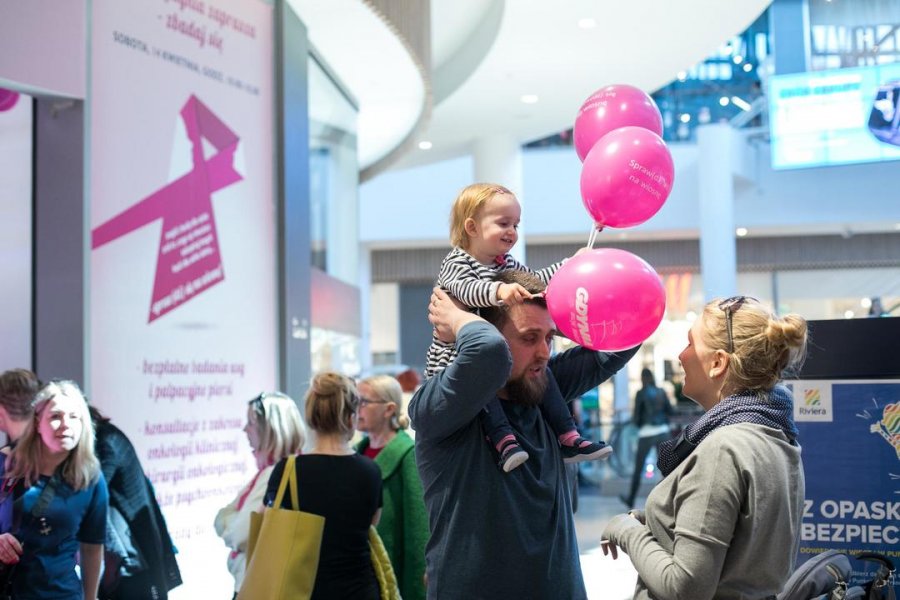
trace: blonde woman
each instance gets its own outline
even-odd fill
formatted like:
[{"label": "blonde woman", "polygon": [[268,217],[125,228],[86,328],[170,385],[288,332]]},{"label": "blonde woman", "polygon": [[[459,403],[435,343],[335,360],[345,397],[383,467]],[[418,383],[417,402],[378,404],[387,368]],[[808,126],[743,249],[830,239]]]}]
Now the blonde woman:
[{"label": "blonde woman", "polygon": [[384,543],[396,575],[403,600],[424,600],[425,546],[429,535],[428,522],[423,497],[423,491],[416,464],[413,439],[404,431],[409,425],[409,418],[399,413],[402,402],[402,388],[395,378],[385,375],[363,379],[358,385],[360,404],[357,429],[368,434],[356,447],[360,453],[374,460],[380,470],[383,482],[383,510],[377,529]]},{"label": "blonde woman", "polygon": [[797,553],[805,488],[798,434],[793,419],[793,400],[790,391],[778,384],[787,371],[801,362],[806,354],[807,324],[799,315],[776,316],[755,299],[739,296],[709,303],[688,333],[688,345],[679,357],[685,372],[683,392],[707,412],[675,438],[659,445],[659,466],[665,478],[648,496],[645,514],[631,513],[614,517],[603,532],[603,549],[615,558],[619,547],[629,555],[639,575],[634,599],[679,598],[732,600],[775,597],[788,579]]},{"label": "blonde woman", "polygon": [[[97,597],[108,506],[108,490],[94,451],[94,431],[84,397],[77,385],[69,381],[49,383],[39,391],[33,401],[34,417],[10,455],[6,458],[3,487],[6,502],[22,496],[21,520],[18,527],[0,534],[0,561],[13,567],[11,596],[23,600],[45,598],[70,600],[93,599]],[[75,572],[76,556],[80,556],[81,581]],[[33,510],[36,504],[44,509]]]},{"label": "blonde woman", "polygon": [[[354,452],[349,443],[354,433],[360,401],[355,385],[348,377],[332,372],[321,372],[314,377],[306,397],[306,421],[316,437],[311,452],[297,458],[295,463],[300,510],[325,517],[325,522],[312,600],[380,600],[380,592],[370,554],[368,533],[370,524],[377,525],[381,511],[382,487],[380,469],[370,460]],[[285,467],[283,459],[275,467],[269,480],[265,503],[272,505]],[[289,495],[285,495],[282,508],[299,509],[291,505]]]},{"label": "blonde woman", "polygon": [[268,481],[275,463],[283,458],[300,452],[305,442],[306,432],[299,410],[293,399],[282,393],[263,393],[248,402],[247,422],[244,428],[258,469],[255,475],[231,503],[219,510],[214,522],[216,531],[231,551],[227,560],[227,566],[235,581],[235,593],[239,590],[244,577],[246,566],[245,553],[249,534],[250,514],[261,509]]}]

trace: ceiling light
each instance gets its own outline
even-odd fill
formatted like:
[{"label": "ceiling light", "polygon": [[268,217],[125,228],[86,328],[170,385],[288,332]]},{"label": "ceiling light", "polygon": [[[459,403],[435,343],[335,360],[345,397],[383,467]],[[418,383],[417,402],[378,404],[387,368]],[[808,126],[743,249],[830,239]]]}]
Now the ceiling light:
[{"label": "ceiling light", "polygon": [[849,310],[848,310],[844,312],[844,318],[847,319],[851,319],[855,316],[853,311]]},{"label": "ceiling light", "polygon": [[429,141],[420,141],[418,145],[419,149],[424,150],[430,150],[433,146],[433,144]]},{"label": "ceiling light", "polygon": [[864,309],[868,310],[872,306],[872,302],[871,298],[867,297],[863,297],[860,301],[860,306]]},{"label": "ceiling light", "polygon": [[597,21],[593,18],[583,18],[579,19],[578,23],[578,27],[582,29],[591,29],[597,27]]},{"label": "ceiling light", "polygon": [[750,72],[753,68],[752,64],[749,63],[745,63],[742,67],[744,72]]},{"label": "ceiling light", "polygon": [[751,105],[747,102],[741,98],[736,96],[732,96],[731,101],[734,105],[745,111],[749,111],[751,109]]},{"label": "ceiling light", "polygon": [[686,113],[682,113],[679,118],[682,123],[686,123],[690,122],[691,118],[690,114]]},{"label": "ceiling light", "polygon": [[739,237],[743,237],[747,235],[748,233],[748,229],[744,227],[738,227],[736,230],[736,235]]},{"label": "ceiling light", "polygon": [[526,94],[522,95],[520,99],[522,103],[529,104],[533,104],[537,103],[539,99],[537,95],[533,94]]},{"label": "ceiling light", "polygon": [[738,65],[742,63],[744,59],[743,56],[739,55],[735,55],[732,59],[734,63],[734,64]]},{"label": "ceiling light", "polygon": [[726,96],[722,96],[721,98],[720,96],[719,102],[720,106],[724,107],[729,105],[728,104],[730,103],[730,99]]}]

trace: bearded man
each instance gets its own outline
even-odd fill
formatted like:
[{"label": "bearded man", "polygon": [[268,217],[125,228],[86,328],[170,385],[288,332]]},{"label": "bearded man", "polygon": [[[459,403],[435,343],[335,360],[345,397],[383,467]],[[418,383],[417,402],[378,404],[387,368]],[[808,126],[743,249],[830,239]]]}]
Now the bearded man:
[{"label": "bearded man", "polygon": [[[551,342],[557,330],[542,298],[543,283],[526,272],[506,271],[498,274],[497,281],[521,284],[533,297],[520,304],[482,309],[481,316],[465,311],[439,288],[434,288],[428,314],[439,338],[455,342],[458,355],[454,362],[425,382],[412,399],[409,410],[416,433],[416,456],[432,533],[426,549],[428,599],[485,598],[586,599],[572,514],[572,500],[556,435],[542,417],[539,405],[554,394],[569,402],[608,379],[628,362],[638,348],[618,353],[593,352],[580,346],[551,357]],[[493,397],[499,397],[520,445],[531,457],[517,469],[505,474],[499,467],[476,417]]]}]

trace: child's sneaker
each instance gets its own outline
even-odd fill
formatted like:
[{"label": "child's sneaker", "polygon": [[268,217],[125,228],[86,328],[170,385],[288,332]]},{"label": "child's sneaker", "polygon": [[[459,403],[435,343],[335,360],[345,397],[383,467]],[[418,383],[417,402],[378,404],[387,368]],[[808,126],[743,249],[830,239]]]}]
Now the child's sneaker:
[{"label": "child's sneaker", "polygon": [[585,461],[606,459],[612,453],[613,449],[604,442],[592,442],[581,437],[576,437],[571,444],[561,444],[560,448],[564,458],[564,463],[573,463]]},{"label": "child's sneaker", "polygon": [[521,448],[517,442],[513,441],[508,441],[501,447],[499,465],[503,471],[507,473],[520,466],[529,459],[529,454]]}]

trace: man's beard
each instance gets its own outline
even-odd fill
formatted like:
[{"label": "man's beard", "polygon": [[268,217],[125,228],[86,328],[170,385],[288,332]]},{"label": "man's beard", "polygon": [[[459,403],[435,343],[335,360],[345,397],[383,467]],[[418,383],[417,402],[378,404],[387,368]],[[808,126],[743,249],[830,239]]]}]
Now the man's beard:
[{"label": "man's beard", "polygon": [[536,406],[542,403],[543,397],[548,385],[546,370],[536,377],[528,377],[524,374],[514,379],[509,380],[505,387],[507,394],[508,401],[512,403],[521,404],[527,406]]}]

